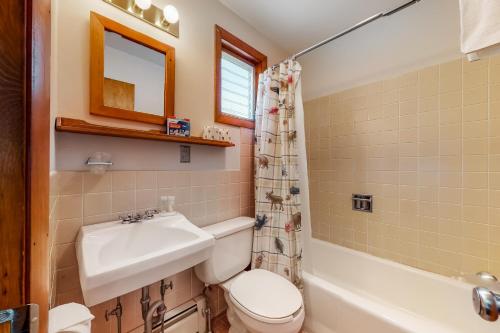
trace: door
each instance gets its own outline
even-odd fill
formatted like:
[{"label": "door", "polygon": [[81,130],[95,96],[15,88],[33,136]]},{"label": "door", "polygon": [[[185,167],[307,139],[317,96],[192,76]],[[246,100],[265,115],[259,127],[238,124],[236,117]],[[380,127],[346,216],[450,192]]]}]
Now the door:
[{"label": "door", "polygon": [[[48,309],[48,251],[49,147],[50,116],[49,104],[50,0],[1,0],[0,5],[0,255],[0,310],[20,308],[20,319],[35,313],[24,306],[29,303],[36,303],[39,307],[38,321],[40,325],[40,332],[46,332]],[[0,324],[0,332],[10,332],[9,324]],[[0,321],[5,321],[12,312],[2,312],[0,316]]]}]

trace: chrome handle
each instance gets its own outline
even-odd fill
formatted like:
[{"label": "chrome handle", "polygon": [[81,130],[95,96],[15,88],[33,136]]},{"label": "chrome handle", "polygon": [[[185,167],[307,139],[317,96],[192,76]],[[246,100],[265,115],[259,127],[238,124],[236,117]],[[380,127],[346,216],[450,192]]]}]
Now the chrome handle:
[{"label": "chrome handle", "polygon": [[111,166],[114,164],[111,162],[94,162],[87,160],[86,165],[89,166]]},{"label": "chrome handle", "polygon": [[498,280],[496,276],[488,272],[482,271],[477,273],[476,272],[476,276],[485,281],[493,282],[497,282]]},{"label": "chrome handle", "polygon": [[495,321],[498,319],[500,308],[500,295],[497,294],[484,287],[477,287],[473,289],[472,295],[474,310],[482,318],[488,321]]},{"label": "chrome handle", "polygon": [[120,219],[122,224],[128,224],[132,223],[133,219],[133,216],[130,214],[126,214],[128,215],[120,216],[119,215],[119,219]]},{"label": "chrome handle", "polygon": [[147,219],[151,219],[155,216],[154,215],[159,213],[159,211],[155,209],[149,209],[145,211],[145,216],[143,216]]}]

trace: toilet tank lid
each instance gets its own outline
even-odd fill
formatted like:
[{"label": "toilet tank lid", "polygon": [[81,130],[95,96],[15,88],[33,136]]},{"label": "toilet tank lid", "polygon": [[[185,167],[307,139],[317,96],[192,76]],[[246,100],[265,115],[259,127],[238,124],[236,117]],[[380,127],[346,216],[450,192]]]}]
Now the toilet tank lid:
[{"label": "toilet tank lid", "polygon": [[215,239],[218,239],[235,233],[253,227],[255,223],[255,219],[248,217],[239,217],[232,219],[228,220],[204,227],[203,230],[213,235]]},{"label": "toilet tank lid", "polygon": [[49,312],[49,333],[57,332],[73,326],[91,321],[94,317],[90,312],[88,308],[83,305],[75,303],[68,303],[52,308]]}]

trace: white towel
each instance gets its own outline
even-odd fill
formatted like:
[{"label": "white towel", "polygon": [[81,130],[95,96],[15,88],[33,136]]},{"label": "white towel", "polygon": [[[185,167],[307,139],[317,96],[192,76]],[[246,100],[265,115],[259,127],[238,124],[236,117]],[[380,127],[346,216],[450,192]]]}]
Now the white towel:
[{"label": "white towel", "polygon": [[500,43],[500,0],[460,0],[461,30],[461,46],[462,52],[466,54]]}]

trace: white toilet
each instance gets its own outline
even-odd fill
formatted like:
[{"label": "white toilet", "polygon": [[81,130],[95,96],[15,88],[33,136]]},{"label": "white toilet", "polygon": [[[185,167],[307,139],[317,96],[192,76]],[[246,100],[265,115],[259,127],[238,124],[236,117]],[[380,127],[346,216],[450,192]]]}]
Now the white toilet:
[{"label": "white toilet", "polygon": [[49,326],[48,333],[91,333],[91,321],[95,318],[90,312],[88,308],[83,305],[75,303],[68,303],[52,308],[49,312]]},{"label": "white toilet", "polygon": [[303,323],[305,314],[301,292],[292,283],[280,275],[261,269],[257,269],[247,272],[243,271],[251,261],[254,219],[247,217],[240,217],[211,225],[203,229],[212,234],[216,240],[211,258],[195,267],[195,273],[201,281],[211,285],[219,284],[225,290],[225,298],[228,305],[227,315],[231,326],[229,333],[295,333],[299,332]]}]

